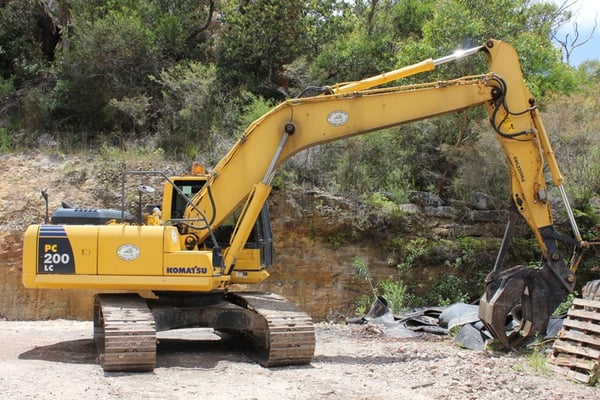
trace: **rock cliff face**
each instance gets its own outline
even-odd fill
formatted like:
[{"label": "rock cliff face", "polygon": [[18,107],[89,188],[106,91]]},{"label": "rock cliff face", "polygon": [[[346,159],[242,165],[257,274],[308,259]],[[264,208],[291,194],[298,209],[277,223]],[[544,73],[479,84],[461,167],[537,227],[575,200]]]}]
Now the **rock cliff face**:
[{"label": "rock cliff face", "polygon": [[[427,293],[438,280],[446,274],[455,272],[456,258],[462,256],[456,252],[455,244],[460,238],[469,237],[481,243],[479,258],[481,270],[471,272],[477,276],[484,276],[492,267],[498,244],[503,232],[505,217],[503,212],[491,210],[475,211],[465,206],[457,207],[440,204],[436,206],[422,206],[412,203],[400,209],[410,208],[412,212],[389,215],[382,215],[375,211],[320,192],[281,191],[274,193],[271,199],[272,222],[275,238],[276,262],[271,271],[271,278],[262,284],[263,289],[280,293],[295,302],[317,319],[330,318],[353,315],[358,300],[372,291],[367,281],[358,277],[355,272],[354,259],[360,257],[368,266],[371,277],[375,283],[389,278],[398,279],[409,285],[422,296]],[[399,269],[407,256],[404,243],[420,238],[433,247],[426,250],[414,265]]]},{"label": "rock cliff face", "polygon": [[[425,294],[453,268],[457,268],[457,258],[464,257],[452,244],[469,237],[484,245],[477,246],[481,251],[476,255],[481,271],[461,271],[474,277],[483,276],[491,268],[505,219],[502,212],[494,210],[476,210],[464,204],[447,205],[422,193],[415,194],[413,202],[391,216],[318,191],[278,190],[269,198],[275,242],[275,265],[270,269],[271,277],[257,289],[272,291],[284,295],[318,320],[353,315],[359,298],[372,293],[369,284],[356,276],[353,261],[358,257],[368,265],[371,277],[376,282],[391,277],[402,280]],[[99,173],[92,172],[93,166],[85,160],[41,155],[0,156],[1,181],[11,183],[0,186],[0,282],[0,316],[8,319],[91,318],[93,292],[76,290],[32,290],[23,288],[21,281],[22,236],[26,225],[43,221],[44,205],[39,196],[39,189],[49,187],[55,193],[50,202],[50,210],[56,209],[62,199],[73,199],[76,204],[103,207],[116,206],[97,203],[101,199],[110,202],[115,193],[106,192],[98,182]],[[405,242],[422,237],[434,246],[428,256],[417,259],[407,268]],[[112,183],[118,192],[119,181]],[[398,265],[406,266],[401,272]]]}]

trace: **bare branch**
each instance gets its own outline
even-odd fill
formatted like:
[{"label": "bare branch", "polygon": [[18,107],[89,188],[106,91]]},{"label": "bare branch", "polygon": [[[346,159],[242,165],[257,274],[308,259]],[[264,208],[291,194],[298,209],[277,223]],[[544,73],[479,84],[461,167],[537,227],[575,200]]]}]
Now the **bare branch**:
[{"label": "bare branch", "polygon": [[[559,18],[554,19],[557,21],[553,29],[552,39],[560,45],[563,60],[566,64],[570,64],[571,56],[574,50],[588,43],[592,38],[598,26],[598,18],[597,13],[594,19],[594,24],[592,29],[588,36],[584,38],[582,38],[580,30],[580,25],[577,19],[579,12],[572,14],[568,9],[579,2],[576,0],[570,1],[566,0],[557,7],[557,17],[563,16],[569,19]],[[564,34],[564,37],[559,37],[558,34],[559,28],[572,19],[572,35],[569,33]]]},{"label": "bare branch", "polygon": [[215,1],[213,0],[209,0],[209,8],[206,20],[205,21],[201,26],[198,26],[193,29],[188,36],[188,40],[190,40],[194,38],[204,31],[209,28],[212,21],[213,16],[215,8]]},{"label": "bare branch", "polygon": [[589,36],[584,40],[579,43],[574,43],[577,41],[573,41],[572,45],[572,49],[582,46],[588,43],[592,38],[596,30],[598,25],[597,16],[596,17],[594,20],[594,24]]}]

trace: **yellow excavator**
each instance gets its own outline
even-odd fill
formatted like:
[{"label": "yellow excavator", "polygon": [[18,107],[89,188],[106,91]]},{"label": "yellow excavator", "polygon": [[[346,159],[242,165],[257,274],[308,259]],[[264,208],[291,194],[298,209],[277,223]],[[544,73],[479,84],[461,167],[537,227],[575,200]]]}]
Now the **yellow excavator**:
[{"label": "yellow excavator", "polygon": [[[276,169],[294,154],[311,146],[482,105],[486,108],[492,128],[501,145],[510,174],[513,209],[496,263],[488,277],[479,308],[480,317],[492,334],[508,349],[544,330],[553,311],[574,289],[576,271],[586,243],[582,241],[537,104],[524,83],[517,53],[510,44],[491,39],[483,45],[437,59],[432,59],[359,81],[329,86],[283,102],[252,123],[231,150],[209,173],[198,169],[189,175],[170,177],[155,171],[129,171],[133,174],[160,174],[165,180],[162,205],[150,205],[138,221],[124,210],[58,209],[50,223],[27,227],[23,250],[23,283],[28,288],[91,289],[111,292],[94,296],[94,335],[105,371],[148,371],[154,369],[156,357],[156,332],[186,327],[207,327],[242,340],[255,358],[265,366],[311,363],[316,340],[311,318],[282,297],[271,293],[232,291],[232,284],[257,284],[268,277],[267,267],[272,263],[273,241],[266,204]],[[511,235],[511,228],[519,214],[529,224],[541,248],[542,260],[537,267],[525,266],[502,269],[503,260]],[[390,82],[436,69],[438,65],[482,53],[487,56],[489,72],[444,81],[391,87]],[[555,230],[544,171],[547,165],[564,204],[574,234],[566,236]],[[509,315],[517,321],[517,326],[506,328]],[[152,187],[140,186],[140,193],[153,191]],[[560,254],[567,247],[569,255]]]}]

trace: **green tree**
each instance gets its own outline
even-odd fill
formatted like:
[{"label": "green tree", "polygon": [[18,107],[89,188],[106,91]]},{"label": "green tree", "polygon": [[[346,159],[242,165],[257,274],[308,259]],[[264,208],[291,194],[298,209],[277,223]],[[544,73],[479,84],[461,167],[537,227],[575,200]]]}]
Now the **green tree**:
[{"label": "green tree", "polygon": [[309,0],[306,12],[307,36],[307,46],[305,56],[308,60],[312,60],[320,54],[324,46],[339,37],[343,37],[352,32],[357,21],[352,9],[351,3],[344,0]]},{"label": "green tree", "polygon": [[578,70],[583,77],[578,81],[584,82],[588,79],[592,79],[596,82],[600,82],[600,61],[596,60],[589,60],[584,62],[579,65]]},{"label": "green tree", "polygon": [[72,0],[72,12],[82,20],[92,22],[106,17],[111,12],[117,12],[137,15],[143,25],[153,33],[153,40],[156,47],[165,61],[178,61],[184,59],[204,59],[210,50],[212,32],[217,4],[216,0],[182,0],[175,2],[167,0]]},{"label": "green tree", "polygon": [[393,45],[388,41],[358,29],[345,36],[338,39],[324,46],[323,50],[316,60],[314,73],[317,74],[321,83],[330,83],[359,80],[391,69],[394,64],[394,56]]},{"label": "green tree", "polygon": [[322,50],[316,59],[315,72],[319,78],[327,83],[360,79],[392,69],[397,62],[397,57],[401,49],[401,42],[409,38],[413,40],[423,37],[422,27],[425,21],[432,16],[435,0],[426,1],[408,0],[403,1],[385,0],[353,1],[352,12],[345,11],[339,18],[343,18],[344,23],[339,25],[345,27],[344,31],[337,35],[332,36],[331,40],[322,45]]},{"label": "green tree", "polygon": [[227,86],[233,88],[245,85],[255,91],[261,90],[268,97],[278,97],[277,91],[280,87],[286,89],[287,85],[281,74],[283,66],[293,61],[306,50],[307,27],[305,22],[306,10],[306,2],[301,0],[280,1],[274,0],[234,1],[227,1],[222,11],[223,26],[218,38],[215,55],[218,77]]},{"label": "green tree", "polygon": [[138,0],[137,8],[143,23],[153,31],[155,44],[165,61],[179,61],[184,59],[205,60],[210,56],[213,34],[218,30],[218,26],[214,26],[214,17],[216,9],[216,0],[182,0],[175,2],[171,0]]},{"label": "green tree", "polygon": [[76,34],[72,35],[70,49],[64,55],[61,66],[60,81],[56,92],[59,100],[61,115],[74,123],[92,130],[114,127],[115,121],[110,120],[111,113],[107,112],[107,107],[111,99],[121,100],[126,97],[131,98],[144,94],[151,95],[151,87],[148,75],[157,72],[157,52],[153,42],[152,32],[145,27],[136,13],[109,11],[106,15],[92,22],[75,18],[74,26]]},{"label": "green tree", "polygon": [[[548,90],[569,91],[576,89],[575,72],[561,62],[560,53],[552,41],[552,34],[557,20],[564,21],[564,9],[562,13],[556,5],[523,0],[438,0],[432,17],[423,24],[423,39],[417,42],[412,41],[404,43],[399,60],[402,65],[427,57],[436,57],[442,54],[449,54],[458,48],[467,48],[482,44],[489,38],[504,40],[512,44],[519,54],[522,69],[532,92],[537,97],[542,97]],[[485,59],[473,59],[441,66],[434,74],[437,80],[447,76],[461,76],[485,65]]]},{"label": "green tree", "polygon": [[419,39],[423,37],[423,27],[426,21],[432,18],[436,2],[435,0],[406,0],[395,2],[392,11],[392,18],[395,37],[400,38],[412,38]]},{"label": "green tree", "polygon": [[[423,36],[421,40],[410,39],[403,42],[398,58],[398,67],[429,57],[437,57],[454,52],[455,48],[467,48],[482,44],[489,38],[497,38],[511,43],[517,50],[527,84],[536,97],[542,97],[545,93],[571,91],[576,87],[576,72],[561,62],[559,53],[551,41],[553,22],[562,15],[551,5],[542,5],[526,0],[438,0],[431,19],[425,21],[422,28]],[[443,197],[456,194],[452,188],[461,162],[459,147],[477,142],[479,130],[473,131],[473,123],[484,118],[485,114],[481,108],[437,118],[431,121],[433,125],[416,125],[420,127],[427,126],[427,134],[415,134],[407,136],[413,140],[417,138],[428,138],[417,148],[426,149],[421,154],[426,156],[402,160],[420,167],[415,170],[414,181],[418,189],[435,190]],[[470,74],[477,71],[486,72],[487,63],[484,57],[472,57],[465,60],[440,66],[434,72],[414,78],[421,81],[453,78]],[[429,166],[424,162],[429,160]]]},{"label": "green tree", "polygon": [[213,95],[215,91],[215,71],[214,66],[205,66],[196,62],[182,63],[162,71],[157,78],[153,78],[161,86],[161,107],[159,111],[159,129],[162,133],[159,138],[159,145],[176,156],[188,156],[193,158],[196,154],[202,143],[213,143],[211,136],[211,128],[214,120],[213,105]]},{"label": "green tree", "polygon": [[40,72],[48,68],[54,57],[55,48],[59,40],[59,33],[53,17],[44,2],[33,0],[8,0],[0,3],[0,77],[7,79],[14,76],[16,86],[21,84],[25,80],[38,76]]}]

